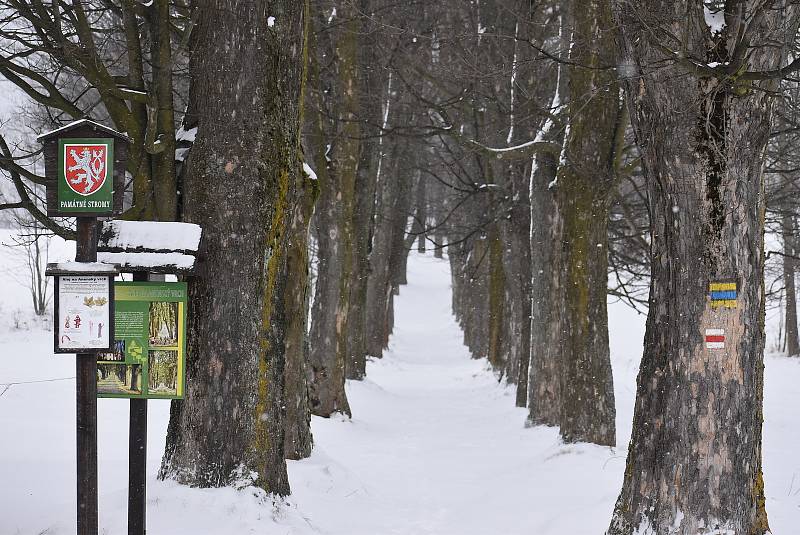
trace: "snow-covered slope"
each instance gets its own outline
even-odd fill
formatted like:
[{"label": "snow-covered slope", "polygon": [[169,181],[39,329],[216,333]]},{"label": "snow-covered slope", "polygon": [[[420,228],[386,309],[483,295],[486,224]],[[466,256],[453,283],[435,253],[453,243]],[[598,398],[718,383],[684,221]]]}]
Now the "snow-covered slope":
[{"label": "snow-covered slope", "polygon": [[[354,419],[314,419],[315,451],[310,459],[288,463],[293,495],[286,503],[277,503],[253,489],[191,489],[156,480],[168,415],[168,402],[150,402],[149,445],[148,532],[156,534],[226,534],[231,533],[365,535],[597,535],[605,530],[621,483],[630,428],[644,318],[617,304],[611,307],[611,338],[617,400],[619,448],[560,444],[556,429],[524,427],[526,411],[514,407],[513,390],[498,383],[483,361],[472,360],[461,343],[461,334],[450,313],[448,262],[415,255],[409,260],[409,282],[396,302],[396,331],[385,359],[368,363],[368,380],[347,384]],[[48,379],[56,381],[12,385],[0,398],[0,535],[47,533],[53,535],[74,533],[74,381],[60,379],[74,376],[74,357],[51,355],[52,337],[44,331],[18,332],[0,328],[0,383]],[[766,381],[765,470],[769,511],[774,534],[794,534],[800,518],[800,458],[795,454],[800,432],[799,400],[800,362],[769,356]],[[127,424],[128,404],[123,400],[100,400],[100,532],[110,535],[126,534]],[[12,305],[2,296],[5,311]]]}]

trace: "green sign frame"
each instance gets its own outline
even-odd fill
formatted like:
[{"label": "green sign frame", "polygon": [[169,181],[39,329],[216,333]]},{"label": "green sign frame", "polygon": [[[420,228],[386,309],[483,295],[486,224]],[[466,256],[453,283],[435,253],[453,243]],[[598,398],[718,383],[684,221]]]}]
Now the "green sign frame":
[{"label": "green sign frame", "polygon": [[[59,138],[58,143],[58,150],[57,203],[58,211],[79,214],[83,213],[97,215],[112,214],[114,206],[113,200],[114,188],[114,138]],[[93,175],[100,165],[91,152],[85,154],[83,173],[79,170],[75,170],[67,163],[76,161],[76,157],[80,158],[84,153],[78,154],[71,151],[70,146],[98,146],[103,144],[106,149],[103,165],[104,178],[101,185],[89,193],[82,193],[75,190],[79,187],[88,187],[92,180],[97,178]],[[80,183],[74,188],[70,185],[69,174],[73,174],[73,180],[77,181],[84,177]]]},{"label": "green sign frame", "polygon": [[98,398],[155,399],[183,399],[185,395],[186,353],[186,318],[188,287],[186,282],[135,282],[119,281],[114,283],[115,311],[114,351],[98,354],[98,371],[97,376]]}]

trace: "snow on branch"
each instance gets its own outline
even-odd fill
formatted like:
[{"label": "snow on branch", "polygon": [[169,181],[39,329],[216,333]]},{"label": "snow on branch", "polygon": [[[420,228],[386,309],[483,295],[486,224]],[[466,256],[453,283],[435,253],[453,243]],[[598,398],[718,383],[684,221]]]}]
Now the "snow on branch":
[{"label": "snow on branch", "polygon": [[546,152],[557,155],[560,151],[560,145],[553,143],[544,141],[538,136],[533,140],[517,145],[509,147],[489,147],[473,139],[468,138],[462,134],[456,129],[452,128],[452,124],[445,118],[441,112],[434,110],[429,110],[429,116],[438,128],[446,132],[446,134],[462,144],[484,153],[485,156],[500,159],[507,159],[511,160],[526,159],[537,153]]},{"label": "snow on branch", "polygon": [[304,172],[308,178],[315,181],[319,179],[318,178],[316,174],[312,168],[305,162],[303,162],[302,167]]}]

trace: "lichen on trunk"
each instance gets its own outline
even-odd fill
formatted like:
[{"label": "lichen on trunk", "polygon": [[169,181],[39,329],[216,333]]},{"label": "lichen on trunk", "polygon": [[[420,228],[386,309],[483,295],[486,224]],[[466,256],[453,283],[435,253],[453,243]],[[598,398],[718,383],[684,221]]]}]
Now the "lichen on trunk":
[{"label": "lichen on trunk", "polygon": [[[285,300],[288,235],[295,184],[293,178],[299,171],[299,104],[303,73],[304,9],[302,3],[274,0],[263,2],[213,0],[200,6],[190,65],[192,80],[189,109],[199,128],[187,165],[185,220],[204,227],[197,268],[189,287],[187,380],[185,400],[173,402],[160,476],[193,486],[256,485],[271,493],[287,495],[289,487],[284,458],[283,398],[286,315]],[[266,18],[280,14],[281,26],[269,27]]]}]

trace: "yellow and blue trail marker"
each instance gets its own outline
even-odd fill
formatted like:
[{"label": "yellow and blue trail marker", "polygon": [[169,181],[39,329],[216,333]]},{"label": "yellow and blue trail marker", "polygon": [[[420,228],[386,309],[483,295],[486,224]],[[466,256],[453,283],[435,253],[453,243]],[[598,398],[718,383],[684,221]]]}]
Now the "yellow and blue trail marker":
[{"label": "yellow and blue trail marker", "polygon": [[712,308],[736,308],[738,293],[737,283],[734,281],[718,281],[709,283],[709,289]]}]

